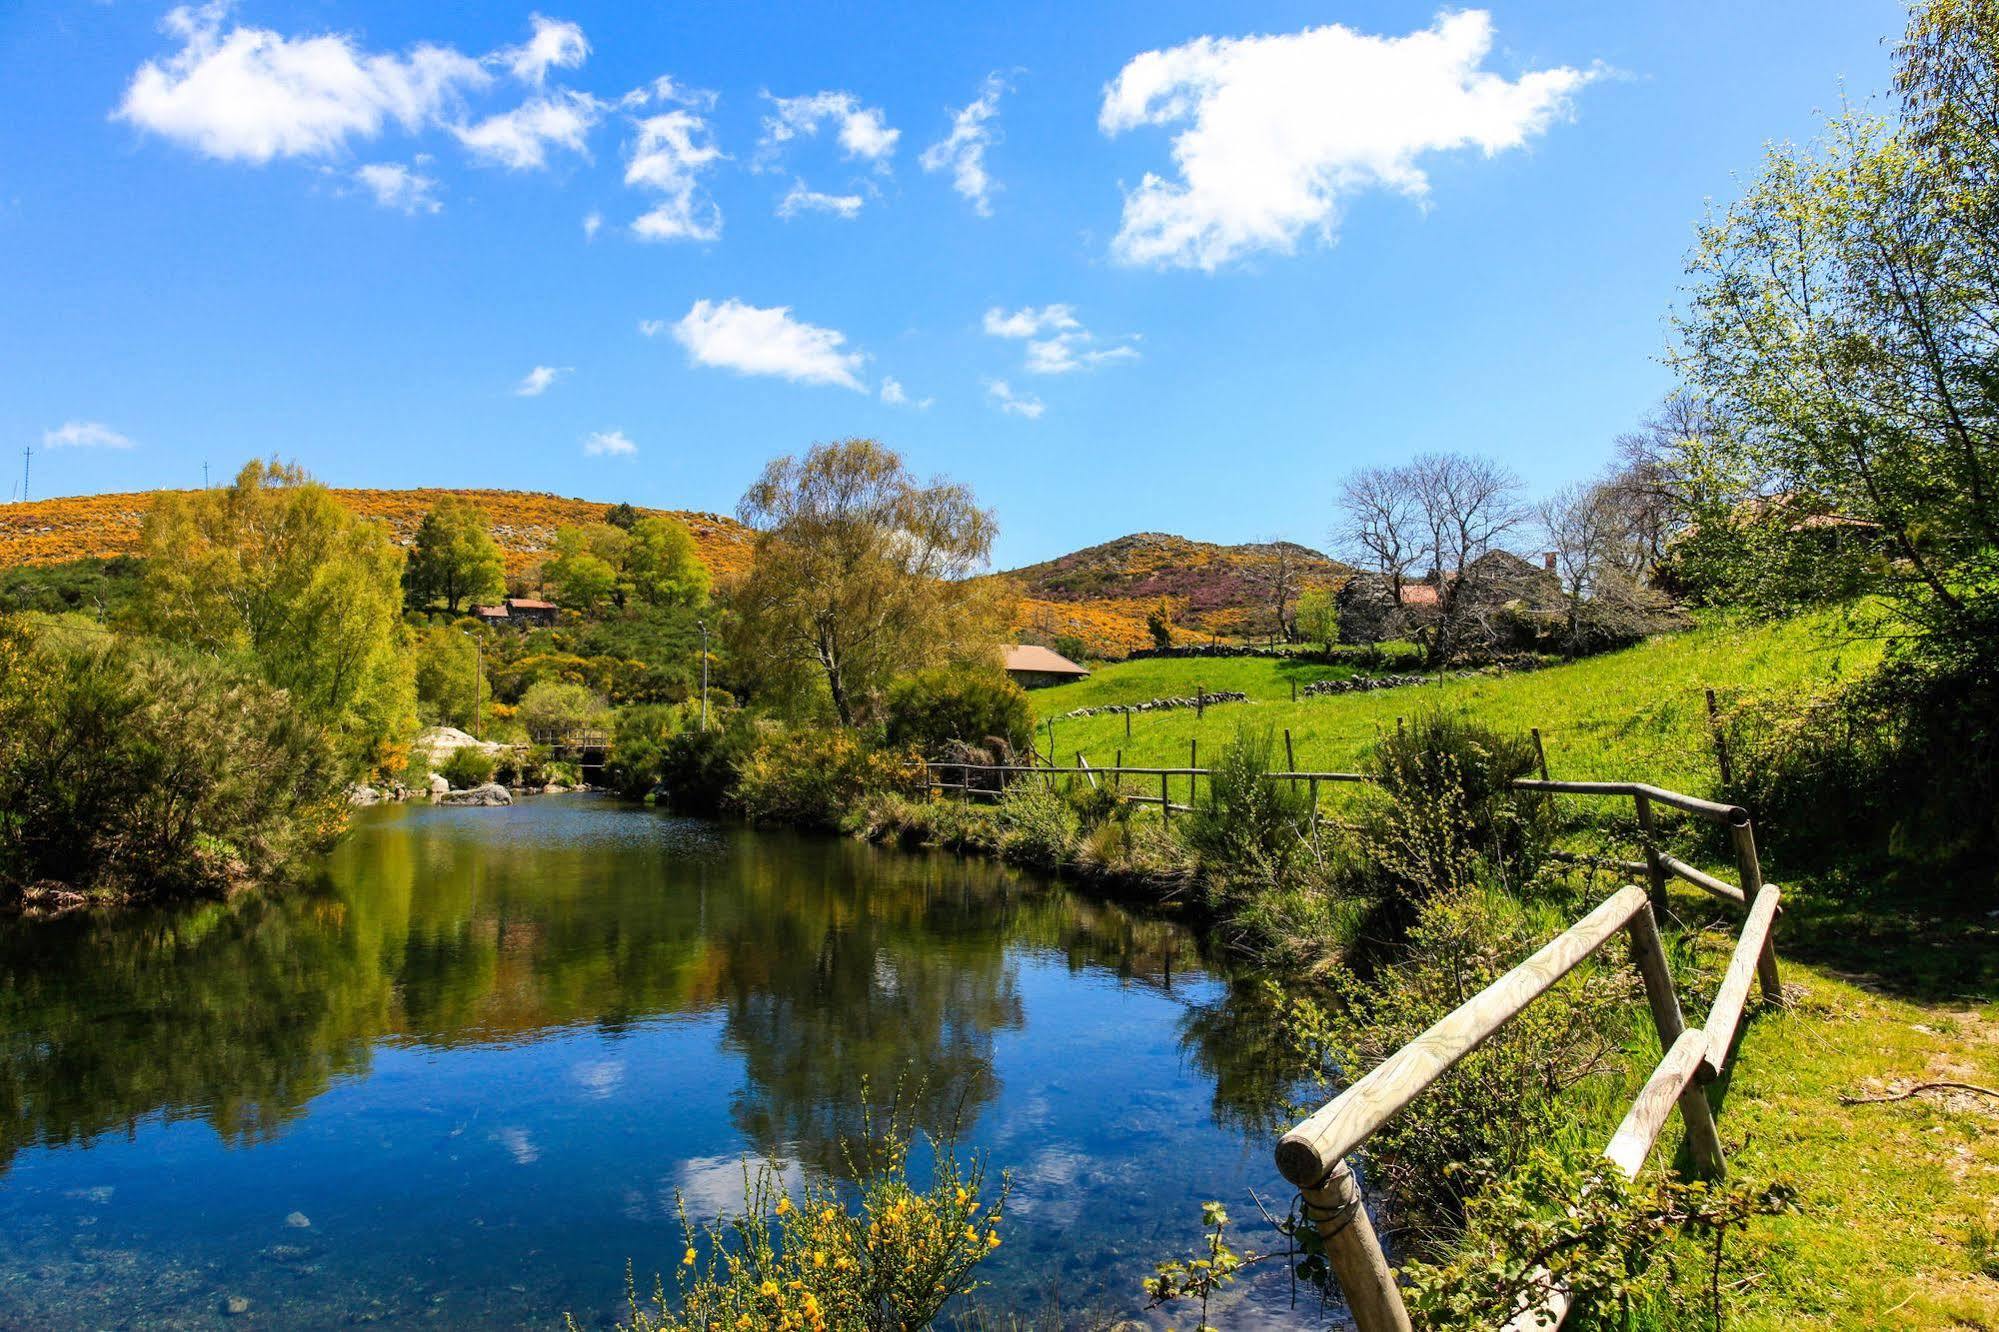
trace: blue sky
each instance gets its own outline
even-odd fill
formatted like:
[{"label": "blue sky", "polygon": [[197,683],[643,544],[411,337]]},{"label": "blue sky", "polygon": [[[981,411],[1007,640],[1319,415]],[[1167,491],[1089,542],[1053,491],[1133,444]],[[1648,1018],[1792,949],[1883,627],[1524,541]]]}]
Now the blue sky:
[{"label": "blue sky", "polygon": [[15,2],[0,22],[0,429],[18,489],[21,447],[33,444],[35,495],[197,484],[261,453],[294,457],[337,486],[499,486],[728,512],[766,458],[851,434],[885,439],[919,471],[963,479],[1000,514],[1002,567],[1146,528],[1227,542],[1282,537],[1323,544],[1340,474],[1434,448],[1491,453],[1543,491],[1588,472],[1670,383],[1658,356],[1693,223],[1775,139],[1810,134],[1814,111],[1885,86],[1894,3],[1496,3],[1473,11],[1384,3],[916,5],[571,4],[459,7],[262,0],[210,7]]}]

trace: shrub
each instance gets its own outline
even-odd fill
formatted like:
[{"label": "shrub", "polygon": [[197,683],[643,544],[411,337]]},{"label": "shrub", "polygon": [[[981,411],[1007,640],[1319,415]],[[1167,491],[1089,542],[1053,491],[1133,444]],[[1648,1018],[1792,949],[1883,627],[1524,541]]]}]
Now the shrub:
[{"label": "shrub", "polygon": [[1046,871],[1057,870],[1071,860],[1081,826],[1076,810],[1064,794],[1031,777],[1010,787],[997,805],[996,818],[1001,828],[1000,851],[1010,861]]},{"label": "shrub", "polygon": [[1288,869],[1304,843],[1301,831],[1309,817],[1308,796],[1292,783],[1272,781],[1268,775],[1279,770],[1274,730],[1242,723],[1214,761],[1202,797],[1184,828],[1187,839],[1212,872],[1228,877],[1249,877],[1272,882]]},{"label": "shrub", "polygon": [[639,704],[618,709],[614,715],[610,750],[606,760],[605,780],[612,789],[630,798],[641,798],[660,782],[668,744],[685,726],[685,710],[681,705],[658,704]]},{"label": "shrub", "polygon": [[1516,869],[1530,873],[1552,834],[1552,804],[1543,793],[1517,791],[1512,783],[1537,773],[1538,758],[1530,735],[1506,734],[1451,713],[1429,712],[1412,718],[1406,730],[1382,738],[1370,757],[1368,768],[1392,800],[1436,813],[1424,816],[1439,828],[1447,821],[1460,828],[1469,845],[1503,875]]},{"label": "shrub", "polygon": [[737,770],[733,799],[751,820],[830,829],[837,827],[843,814],[869,793],[899,791],[914,794],[925,790],[922,760],[912,749],[875,748],[847,728],[799,728],[771,735],[755,746]]},{"label": "shrub", "polygon": [[1016,752],[1032,745],[1033,715],[1025,690],[994,666],[959,664],[924,670],[897,681],[889,690],[887,706],[887,738],[892,745],[914,745],[927,754],[936,755],[951,741],[977,745],[992,737],[1003,739]]},{"label": "shrub", "polygon": [[49,880],[80,889],[133,894],[216,887],[244,872],[266,874],[327,839],[341,824],[341,768],[326,729],[302,717],[285,694],[212,659],[106,635],[95,625],[74,633],[60,623],[0,622],[0,886],[22,887]]},{"label": "shrub", "polygon": [[1074,662],[1083,663],[1090,650],[1082,638],[1073,634],[1065,634],[1056,637],[1053,641],[1052,648],[1058,654]]},{"label": "shrub", "polygon": [[608,707],[601,695],[584,685],[554,680],[540,680],[529,686],[517,705],[516,716],[531,738],[538,741],[602,723],[608,714]]},{"label": "shrub", "polygon": [[738,714],[726,724],[703,731],[689,728],[669,737],[660,749],[656,784],[664,789],[664,802],[678,813],[710,817],[720,814],[732,798],[740,765],[758,742],[757,733]]},{"label": "shrub", "polygon": [[436,769],[455,789],[468,789],[483,785],[493,780],[497,767],[497,760],[491,752],[469,745],[453,751]]}]

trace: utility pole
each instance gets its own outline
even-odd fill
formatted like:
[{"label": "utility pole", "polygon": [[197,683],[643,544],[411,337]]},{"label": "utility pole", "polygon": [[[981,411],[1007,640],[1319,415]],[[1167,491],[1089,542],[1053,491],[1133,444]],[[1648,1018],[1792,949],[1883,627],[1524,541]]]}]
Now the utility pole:
[{"label": "utility pole", "polygon": [[209,464],[205,459],[202,464],[203,478],[203,490],[209,489],[210,484],[209,477]]},{"label": "utility pole", "polygon": [[704,620],[697,621],[702,637],[701,656],[701,699],[700,730],[705,733],[708,721],[708,681],[709,673],[708,630]]},{"label": "utility pole", "polygon": [[31,444],[24,447],[24,469],[21,496],[22,502],[26,502],[29,498],[30,469],[32,456],[34,451]]}]

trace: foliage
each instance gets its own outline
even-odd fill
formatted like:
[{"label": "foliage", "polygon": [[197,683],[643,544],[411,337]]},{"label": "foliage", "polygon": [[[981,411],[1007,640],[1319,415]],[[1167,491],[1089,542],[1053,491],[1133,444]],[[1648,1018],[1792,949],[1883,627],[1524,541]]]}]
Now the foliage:
[{"label": "foliage", "polygon": [[1222,1204],[1213,1200],[1202,1204],[1203,1225],[1207,1230],[1201,1252],[1193,1259],[1163,1261],[1156,1266],[1156,1274],[1144,1283],[1150,1309],[1188,1298],[1200,1301],[1200,1316],[1194,1332],[1219,1332],[1208,1321],[1211,1301],[1216,1294],[1236,1281],[1243,1268],[1257,1261],[1260,1255],[1236,1251],[1227,1239],[1228,1214]]},{"label": "foliage", "polygon": [[475,746],[467,745],[452,751],[435,770],[456,789],[469,789],[483,785],[493,780],[498,764],[493,753]]},{"label": "foliage", "polygon": [[1169,647],[1172,643],[1172,627],[1167,611],[1163,604],[1148,611],[1146,618],[1146,626],[1152,645],[1157,648]]},{"label": "foliage", "polygon": [[1300,641],[1319,644],[1329,655],[1334,652],[1339,640],[1339,622],[1336,593],[1327,589],[1314,589],[1304,593],[1299,599],[1295,615],[1295,630]]},{"label": "foliage", "polygon": [[521,697],[514,714],[532,739],[543,741],[552,736],[562,736],[578,730],[601,725],[606,719],[610,709],[602,697],[586,686],[561,681],[543,680],[531,685]]},{"label": "foliage", "polygon": [[1052,642],[1052,650],[1064,657],[1079,664],[1084,662],[1090,651],[1089,646],[1083,638],[1072,633],[1057,635]]},{"label": "foliage", "polygon": [[504,561],[490,531],[490,520],[475,504],[457,495],[444,495],[418,526],[409,551],[401,582],[410,608],[424,611],[440,601],[455,616],[465,602],[495,601],[504,594]]},{"label": "foliage", "polygon": [[800,727],[766,735],[744,759],[735,777],[734,800],[752,821],[835,829],[844,813],[866,795],[881,791],[921,792],[926,776],[919,754],[907,748],[878,748],[846,728]]},{"label": "foliage", "polygon": [[629,525],[631,541],[625,553],[622,575],[633,597],[645,606],[693,609],[705,604],[711,583],[707,568],[701,563],[693,537],[684,524],[667,515],[647,515]]},{"label": "foliage", "polygon": [[1015,863],[1047,871],[1059,870],[1073,854],[1082,822],[1075,807],[1060,791],[1031,777],[1011,785],[997,805],[995,817],[1000,829],[999,850],[1003,857]]},{"label": "foliage", "polygon": [[0,568],[0,612],[40,612],[50,614],[73,612],[89,614],[101,622],[117,621],[136,595],[142,565],[134,556],[122,555],[109,558],[84,558],[53,565]]},{"label": "foliage", "polygon": [[1308,797],[1297,784],[1270,780],[1270,773],[1284,770],[1277,760],[1276,738],[1273,729],[1239,722],[1233,737],[1213,761],[1199,802],[1185,826],[1187,839],[1213,875],[1273,883],[1285,875],[1306,845],[1304,834],[1309,815]]},{"label": "foliage", "polygon": [[339,827],[341,774],[323,729],[293,708],[284,694],[215,659],[116,638],[90,627],[0,620],[0,883],[19,888],[46,879],[81,889],[134,893],[214,886],[240,873],[269,873]]},{"label": "foliage", "polygon": [[1368,770],[1400,809],[1417,811],[1413,826],[1405,817],[1400,845],[1416,853],[1404,870],[1437,887],[1448,886],[1456,877],[1443,870],[1443,859],[1481,855],[1501,880],[1518,880],[1533,872],[1552,832],[1552,804],[1545,794],[1515,790],[1513,782],[1537,775],[1538,758],[1530,735],[1502,732],[1458,714],[1426,709],[1380,740],[1368,762]]},{"label": "foliage", "polygon": [[682,705],[638,704],[616,710],[613,716],[612,740],[605,770],[607,784],[630,799],[647,795],[661,779],[668,743],[686,727],[686,710]]},{"label": "foliage", "polygon": [[542,565],[541,578],[554,600],[563,607],[588,615],[600,614],[613,604],[623,606],[628,587],[621,582],[621,569],[631,544],[631,534],[622,529],[601,523],[559,528],[555,536],[554,555]]},{"label": "foliage", "polygon": [[846,1153],[856,1183],[851,1199],[836,1186],[809,1179],[792,1195],[769,1164],[745,1165],[746,1197],[741,1212],[699,1227],[689,1220],[684,1198],[678,1203],[686,1240],[671,1299],[661,1278],[647,1307],[632,1297],[629,1332],[670,1332],[677,1329],[791,1329],[847,1332],[907,1332],[929,1326],[947,1303],[978,1288],[973,1273],[985,1256],[1000,1246],[1007,1182],[988,1198],[983,1157],[961,1164],[949,1143],[936,1145],[928,1188],[918,1189],[909,1177],[909,1137],[893,1124],[878,1140]]},{"label": "foliage", "polygon": [[822,687],[836,719],[848,728],[873,717],[891,679],[930,664],[975,656],[990,649],[1004,620],[989,589],[964,578],[987,558],[995,530],[993,515],[977,506],[969,489],[943,480],[919,485],[897,455],[873,440],[852,439],[773,461],[743,497],[739,513],[757,532],[755,564],[733,598],[737,613],[732,636],[740,660],[775,698],[802,712],[811,681]]},{"label": "foliage", "polygon": [[761,738],[740,714],[731,714],[709,730],[685,729],[667,738],[661,747],[655,784],[664,788],[666,803],[679,813],[712,817],[721,813],[734,796],[739,768]]},{"label": "foliage", "polygon": [[162,494],[146,518],[143,537],[147,558],[137,615],[141,627],[163,639],[247,665],[272,686],[286,691],[295,707],[334,733],[344,759],[356,770],[375,763],[388,741],[413,729],[415,695],[399,617],[401,557],[381,526],[354,518],[299,467],[275,462],[249,462],[230,487],[187,494]]},{"label": "foliage", "polygon": [[606,524],[629,532],[639,520],[642,512],[629,503],[621,501],[606,508],[601,519]]},{"label": "foliage", "polygon": [[1959,663],[1999,659],[1999,384],[1991,374],[1993,324],[1999,313],[1999,144],[1990,127],[1999,113],[1999,9],[1953,0],[1917,4],[1895,66],[1901,121],[1851,111],[1831,118],[1813,145],[1776,147],[1743,197],[1701,228],[1691,260],[1692,298],[1678,321],[1678,367],[1692,391],[1711,403],[1727,427],[1716,439],[1686,441],[1683,470],[1697,479],[1695,529],[1725,594],[1780,606],[1870,592],[1883,598],[1906,626],[1912,651]]},{"label": "foliage", "polygon": [[888,741],[893,744],[912,745],[931,755],[949,741],[981,744],[989,738],[1000,738],[1016,754],[1032,747],[1034,717],[1025,691],[994,664],[970,662],[933,667],[904,677],[889,687],[885,709]]},{"label": "foliage", "polygon": [[478,649],[465,632],[450,626],[427,626],[411,631],[409,649],[412,662],[419,720],[426,725],[446,725],[475,732],[479,708],[491,698],[478,674]]}]

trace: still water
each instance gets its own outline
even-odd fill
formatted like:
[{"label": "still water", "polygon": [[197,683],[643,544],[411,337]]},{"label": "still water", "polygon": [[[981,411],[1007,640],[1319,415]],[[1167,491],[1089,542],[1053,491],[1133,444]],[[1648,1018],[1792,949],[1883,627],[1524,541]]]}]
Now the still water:
[{"label": "still water", "polygon": [[[643,1287],[681,1251],[675,1196],[709,1217],[740,1200],[744,1158],[781,1160],[791,1172],[834,1170],[863,1086],[921,1088],[918,1122],[1015,1173],[1004,1243],[985,1270],[984,1310],[1080,1327],[1143,1314],[1137,1285],[1157,1259],[1193,1246],[1203,1198],[1253,1217],[1249,1191],[1284,1197],[1270,1164],[1256,1031],[1184,930],[977,862],[681,820],[592,797],[544,797],[499,810],[392,807],[363,811],[315,885],[280,897],[100,919],[0,923],[0,1327],[557,1326],[564,1311],[601,1326],[619,1310],[628,1258]],[[1232,1326],[1297,1325],[1282,1278],[1257,1283],[1229,1309]]]}]

